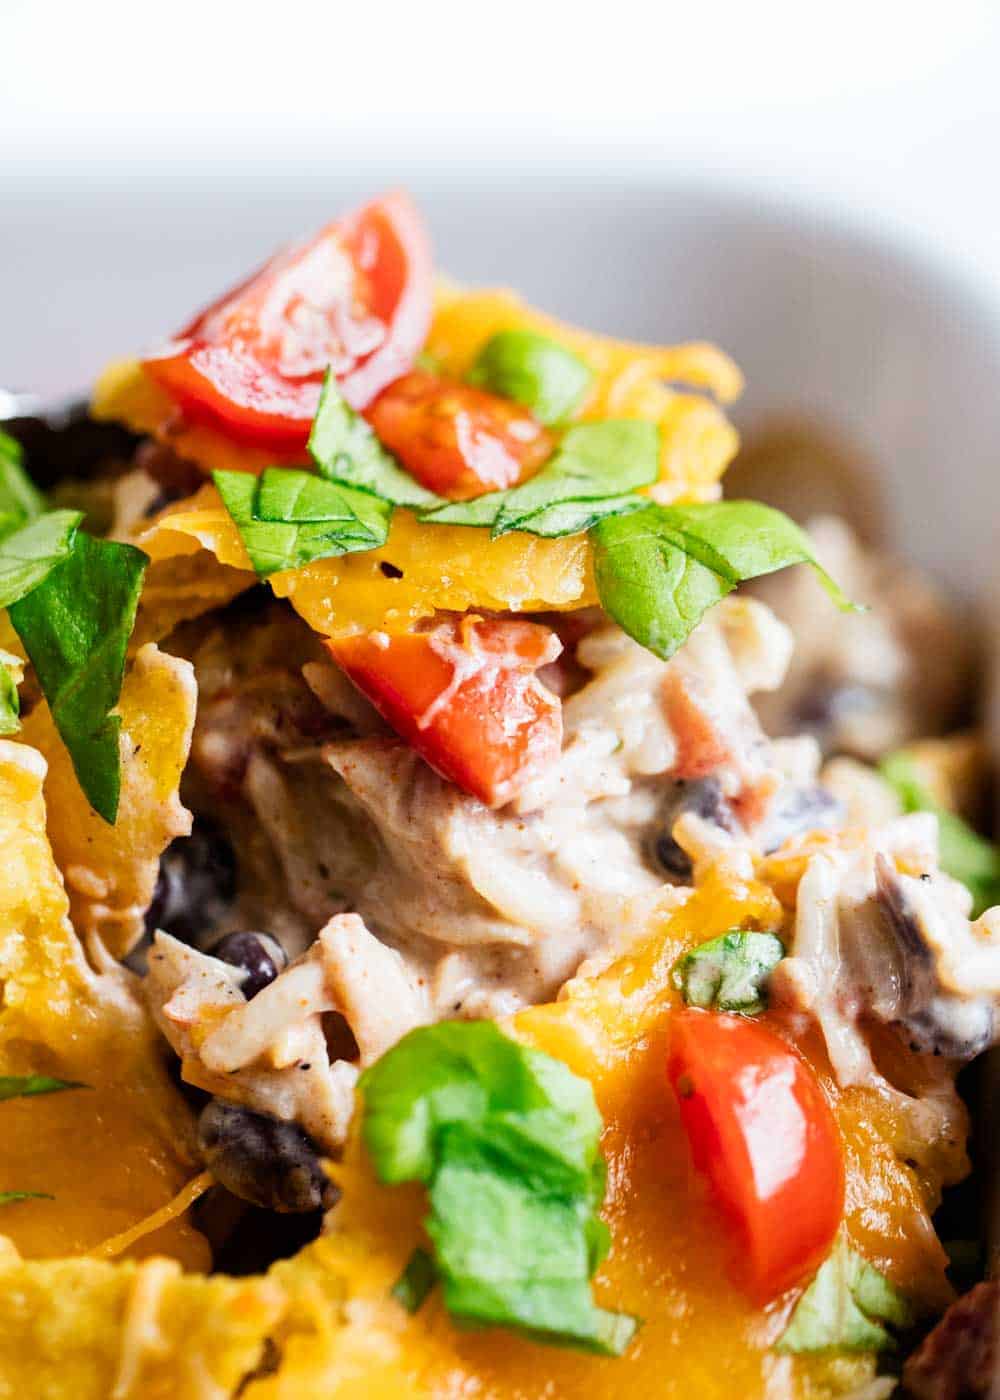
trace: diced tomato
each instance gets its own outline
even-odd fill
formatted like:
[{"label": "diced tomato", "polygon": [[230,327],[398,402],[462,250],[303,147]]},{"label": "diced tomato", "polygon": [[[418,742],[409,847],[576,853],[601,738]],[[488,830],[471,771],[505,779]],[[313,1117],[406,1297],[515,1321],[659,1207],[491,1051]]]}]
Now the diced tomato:
[{"label": "diced tomato", "polygon": [[249,279],[198,316],[171,344],[142,362],[148,373],[168,390],[191,420],[209,422],[234,438],[283,450],[305,448],[326,370],[332,366],[345,399],[356,409],[364,409],[384,386],[406,372],[426,339],[432,308],[432,265],[428,237],[420,215],[406,194],[396,192],[326,226],[310,243],[280,252]]},{"label": "diced tomato", "polygon": [[676,1094],[695,1166],[705,1173],[742,1246],[738,1268],[749,1296],[761,1306],[809,1276],[827,1254],[843,1216],[845,1180],[841,1139],[833,1113],[811,1068],[783,1039],[762,1024],[742,1017],[690,1008],[674,1014],[667,1070]]},{"label": "diced tomato", "polygon": [[366,413],[378,437],[422,484],[441,495],[458,500],[513,486],[534,472],[552,453],[554,442],[547,430],[523,406],[488,392],[417,369],[384,389]]},{"label": "diced tomato", "polygon": [[558,758],[561,748],[562,722],[560,701],[539,682],[534,672],[557,656],[561,646],[551,629],[526,621],[466,618],[445,620],[428,631],[391,636],[375,633],[326,642],[335,660],[396,731],[441,775],[491,807],[502,805]]}]

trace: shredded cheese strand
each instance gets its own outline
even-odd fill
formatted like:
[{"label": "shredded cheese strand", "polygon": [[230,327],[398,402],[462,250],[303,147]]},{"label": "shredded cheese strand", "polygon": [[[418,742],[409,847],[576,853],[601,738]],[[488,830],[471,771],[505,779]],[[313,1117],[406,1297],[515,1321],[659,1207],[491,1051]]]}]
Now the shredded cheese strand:
[{"label": "shredded cheese strand", "polygon": [[106,1240],[88,1252],[88,1257],[110,1259],[120,1254],[141,1238],[161,1228],[185,1213],[193,1203],[214,1184],[214,1179],[210,1172],[203,1172],[194,1178],[165,1206],[146,1217],[134,1226]]}]

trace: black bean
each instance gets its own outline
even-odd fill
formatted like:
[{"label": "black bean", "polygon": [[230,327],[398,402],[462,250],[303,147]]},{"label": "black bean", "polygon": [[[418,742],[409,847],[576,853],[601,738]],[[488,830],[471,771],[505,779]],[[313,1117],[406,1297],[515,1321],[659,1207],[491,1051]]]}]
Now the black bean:
[{"label": "black bean", "polygon": [[236,860],[231,845],[217,826],[206,818],[196,818],[191,835],[175,839],[163,855],[154,896],[146,916],[147,931],[161,929],[186,942],[192,942],[215,925],[235,895],[237,882]]},{"label": "black bean", "polygon": [[204,1109],[199,1120],[199,1142],[206,1165],[218,1182],[234,1195],[262,1208],[283,1213],[301,1213],[330,1207],[337,1195],[321,1166],[316,1145],[299,1126],[214,1098]]},{"label": "black bean", "polygon": [[789,787],[781,793],[768,816],[762,833],[759,838],[764,852],[769,853],[777,849],[793,836],[812,830],[827,829],[842,825],[847,816],[842,803],[828,790],[818,784]]},{"label": "black bean", "polygon": [[280,944],[268,934],[248,931],[240,931],[227,934],[210,950],[213,956],[236,968],[243,970],[247,974],[241,984],[241,990],[248,1001],[275,979],[287,962],[287,958]]},{"label": "black bean", "polygon": [[718,780],[713,777],[694,782],[678,784],[677,798],[670,805],[663,828],[655,838],[653,850],[656,861],[668,873],[680,879],[688,879],[693,871],[690,859],[670,833],[680,814],[690,812],[728,832],[735,832],[737,828],[736,818]]},{"label": "black bean", "polygon": [[17,439],[24,449],[26,470],[34,482],[45,490],[67,478],[91,479],[110,464],[131,459],[139,438],[117,425],[90,419],[87,402],[82,400],[59,405],[38,415],[7,420],[3,423],[4,430]]}]

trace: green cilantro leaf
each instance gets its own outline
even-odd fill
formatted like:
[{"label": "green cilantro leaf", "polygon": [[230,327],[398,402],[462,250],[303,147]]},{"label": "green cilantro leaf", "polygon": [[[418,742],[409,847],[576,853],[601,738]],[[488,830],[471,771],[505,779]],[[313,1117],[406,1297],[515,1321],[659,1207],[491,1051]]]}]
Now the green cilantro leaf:
[{"label": "green cilantro leaf", "polygon": [[65,1081],[45,1075],[32,1074],[24,1076],[0,1076],[0,1102],[14,1098],[41,1095],[84,1087],[87,1086],[75,1081]]},{"label": "green cilantro leaf", "polygon": [[679,958],[672,971],[672,982],[687,1004],[722,1011],[756,1014],[766,1009],[766,980],[784,955],[784,947],[775,934],[743,931],[736,929],[707,941]]},{"label": "green cilantro leaf", "polygon": [[15,1190],[11,1191],[0,1191],[0,1207],[21,1201],[32,1199],[38,1199],[55,1200],[54,1196],[49,1193],[32,1191]]},{"label": "green cilantro leaf", "polygon": [[570,418],[580,405],[593,381],[594,374],[582,359],[555,341],[532,331],[511,329],[498,332],[483,346],[467,376],[468,382],[526,406],[541,423],[548,425],[558,424]]},{"label": "green cilantro leaf", "polygon": [[[82,515],[79,511],[59,510],[45,513],[9,531],[0,541],[0,607],[9,607],[25,597],[47,579],[56,568],[69,558],[73,549]],[[0,521],[0,527],[11,518],[7,514]]]},{"label": "green cilantro leaf", "polygon": [[262,578],[280,570],[297,568],[320,558],[379,547],[387,537],[392,505],[367,493],[348,488],[300,470],[270,468],[260,476],[240,471],[217,471],[212,476],[224,504],[236,525],[255,569]]},{"label": "green cilantro leaf", "polygon": [[[607,1354],[620,1354],[634,1332],[636,1321],[595,1307],[589,1279],[608,1250],[609,1234],[598,1213],[604,1194],[604,1164],[599,1153],[600,1118],[590,1085],[557,1060],[510,1040],[491,1022],[443,1023],[413,1031],[361,1077],[363,1136],[380,1180],[387,1185],[416,1180],[426,1184],[431,1211],[425,1226],[435,1249],[434,1264],[449,1311],[463,1323],[509,1325],[540,1340]],[[412,1296],[411,1263],[397,1288]]]},{"label": "green cilantro leaf", "polygon": [[319,471],[326,478],[373,494],[396,505],[426,507],[439,502],[440,498],[419,483],[403,469],[383,446],[367,422],[349,406],[342,396],[333,373],[328,371],[312,428],[308,447]]},{"label": "green cilantro leaf", "polygon": [[[604,511],[595,509],[556,516],[547,515],[554,508],[569,503],[615,501],[614,511],[633,509],[632,491],[655,480],[659,469],[659,429],[655,424],[641,420],[621,419],[579,424],[569,429],[549,462],[534,476],[519,486],[463,502],[451,502],[421,514],[421,520],[429,523],[490,526],[493,539],[516,529],[543,534],[565,534],[588,528]],[[534,531],[534,522],[545,512],[539,531]]]},{"label": "green cilantro leaf", "polygon": [[[95,539],[79,531],[74,537],[72,551],[37,587],[10,607],[10,618],[32,663],[57,728],[67,748],[82,789],[95,810],[110,824],[116,819],[120,790],[119,736],[121,719],[109,713],[118,701],[123,677],[127,644],[134,625],[137,605],[148,557],[133,546]],[[0,544],[0,558],[9,541]],[[13,539],[35,527],[29,525]]]},{"label": "green cilantro leaf", "polygon": [[1000,848],[976,832],[960,817],[937,802],[926,786],[913,759],[904,749],[884,758],[878,767],[881,775],[896,791],[906,812],[924,811],[932,813],[938,818],[940,863],[943,870],[968,888],[973,897],[973,917],[977,918],[987,909],[1000,903]]},{"label": "green cilantro leaf", "polygon": [[419,1310],[438,1280],[438,1272],[432,1255],[418,1246],[413,1251],[401,1276],[391,1291],[392,1296],[411,1314]]},{"label": "green cilantro leaf", "polygon": [[740,582],[798,563],[810,563],[839,607],[853,607],[817,562],[807,537],[788,517],[776,510],[748,500],[676,507],[649,504],[632,514],[609,516],[591,530],[597,587],[602,607],[631,636],[665,660],[672,656],[708,610]]},{"label": "green cilantro leaf", "polygon": [[23,465],[23,451],[20,443],[14,438],[0,430],[0,534],[4,534],[23,523],[43,513],[45,506],[44,498],[28,477]]},{"label": "green cilantro leaf", "polygon": [[905,1329],[913,1324],[912,1310],[906,1300],[884,1276],[850,1247],[844,1237],[840,1235],[832,1251],[796,1304],[788,1326],[776,1345],[777,1350],[790,1353],[816,1352],[831,1349],[854,1351],[876,1351],[894,1347],[896,1343],[887,1327]]}]

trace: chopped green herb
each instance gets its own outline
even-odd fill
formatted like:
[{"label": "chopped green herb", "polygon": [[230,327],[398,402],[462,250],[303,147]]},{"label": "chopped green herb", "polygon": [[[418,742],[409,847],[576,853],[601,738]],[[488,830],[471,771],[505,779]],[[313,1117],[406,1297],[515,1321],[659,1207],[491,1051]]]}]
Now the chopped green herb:
[{"label": "chopped green herb", "polygon": [[20,442],[0,430],[0,536],[43,513],[45,506],[44,498],[28,477],[23,466],[23,453]]},{"label": "chopped green herb", "polygon": [[260,476],[240,471],[217,471],[212,476],[224,504],[236,524],[255,570],[262,578],[281,570],[298,568],[316,559],[376,548],[385,542],[392,506],[367,493],[348,488],[300,470],[270,468]]},{"label": "chopped green herb", "polygon": [[644,507],[647,503],[641,496],[628,494],[587,502],[581,501],[563,502],[548,507],[534,514],[517,527],[521,531],[545,538],[553,538],[585,533],[606,516],[626,514]]},{"label": "chopped green herb", "polygon": [[467,382],[525,405],[541,423],[548,425],[558,424],[570,418],[580,405],[593,381],[593,373],[582,359],[553,340],[528,330],[505,330],[494,335],[481,350],[467,376]]},{"label": "chopped green herb", "polygon": [[926,811],[938,818],[940,863],[943,870],[968,888],[973,897],[973,917],[977,918],[987,909],[1000,903],[1000,848],[976,832],[961,818],[937,802],[926,786],[912,757],[903,749],[884,758],[879,766],[880,773],[897,793],[906,812]]},{"label": "chopped green herb", "polygon": [[[57,510],[40,515],[13,529],[0,540],[0,608],[15,604],[44,582],[56,568],[70,557],[82,518],[79,511]],[[11,519],[7,514],[0,521],[0,527]]]},{"label": "chopped green herb", "polygon": [[24,1076],[0,1076],[0,1102],[13,1098],[41,1095],[87,1086],[75,1081],[66,1081],[43,1075],[32,1074]]},{"label": "chopped green herb", "polygon": [[4,652],[0,652],[0,737],[18,732],[20,725],[20,705],[17,681],[11,665],[15,658]]},{"label": "chopped green herb", "polygon": [[815,559],[807,537],[790,519],[778,511],[749,500],[685,506],[648,505],[628,515],[609,516],[592,529],[595,576],[602,606],[628,634],[666,660],[673,655],[707,611],[741,582],[798,563],[810,563],[836,603],[844,609],[852,606]]},{"label": "chopped green herb", "polygon": [[796,1305],[788,1326],[777,1344],[777,1350],[792,1353],[813,1352],[834,1349],[853,1351],[876,1351],[894,1347],[896,1343],[887,1327],[905,1329],[913,1324],[912,1310],[906,1300],[882,1274],[853,1250],[842,1235]]},{"label": "chopped green herb", "polygon": [[421,520],[433,524],[490,525],[493,539],[516,529],[534,533],[534,521],[546,514],[537,533],[550,535],[572,533],[587,527],[604,512],[595,508],[559,517],[548,515],[553,508],[580,502],[595,503],[614,500],[616,511],[636,509],[630,492],[655,480],[659,469],[659,428],[654,424],[640,420],[621,419],[576,425],[566,432],[555,454],[537,474],[519,486],[463,502],[451,502],[422,513]]},{"label": "chopped green herb", "polygon": [[111,824],[117,816],[121,777],[119,755],[120,718],[109,713],[117,703],[123,678],[126,652],[148,558],[133,546],[95,539],[81,532],[75,534],[72,551],[32,592],[10,607],[10,617],[31,661],[82,788],[94,809]]},{"label": "chopped green herb", "polygon": [[673,986],[682,993],[687,1004],[709,1009],[755,1015],[766,1008],[766,981],[784,954],[783,944],[774,934],[731,930],[696,947],[678,960],[672,971]]},{"label": "chopped green herb", "polygon": [[609,1234],[598,1213],[604,1194],[604,1164],[599,1152],[600,1119],[590,1086],[560,1062],[507,1038],[490,1022],[440,1024],[414,1031],[362,1075],[363,1135],[380,1180],[387,1185],[416,1180],[427,1184],[431,1211],[426,1223],[447,1308],[462,1323],[509,1325],[540,1340],[606,1354],[620,1354],[633,1334],[636,1321],[595,1307],[589,1280],[608,1250]]},{"label": "chopped green herb", "polygon": [[383,446],[367,422],[348,405],[341,394],[331,371],[326,378],[309,440],[309,450],[321,474],[328,479],[371,493],[395,505],[425,507],[438,503],[440,498],[422,486],[402,468]]},{"label": "chopped green herb", "polygon": [[41,1199],[52,1200],[56,1198],[49,1193],[42,1192],[13,1190],[15,1191],[0,1191],[0,1206],[6,1205],[30,1199]]},{"label": "chopped green herb", "polygon": [[567,431],[553,457],[534,477],[507,492],[492,527],[492,536],[496,538],[519,528],[535,514],[565,502],[592,501],[611,496],[619,496],[655,481],[659,470],[660,436],[657,425],[641,420],[622,419],[577,425]]},{"label": "chopped green herb", "polygon": [[411,1314],[419,1310],[436,1283],[438,1278],[437,1269],[433,1258],[429,1252],[418,1247],[412,1253],[404,1271],[391,1291],[394,1298]]}]

